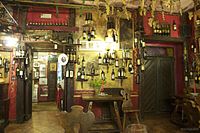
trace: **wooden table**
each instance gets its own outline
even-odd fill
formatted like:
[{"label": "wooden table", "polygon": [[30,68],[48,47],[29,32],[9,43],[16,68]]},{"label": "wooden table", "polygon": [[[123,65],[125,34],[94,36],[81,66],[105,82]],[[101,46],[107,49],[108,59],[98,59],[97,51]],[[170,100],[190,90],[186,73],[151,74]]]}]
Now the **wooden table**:
[{"label": "wooden table", "polygon": [[114,113],[116,117],[117,123],[118,129],[119,127],[120,132],[122,132],[122,125],[119,112],[118,106],[118,102],[119,102],[123,101],[123,97],[121,96],[117,96],[107,95],[103,96],[97,95],[93,95],[95,96],[82,96],[82,99],[85,101],[89,102],[88,109],[88,110],[92,110],[92,106],[93,102],[104,102],[109,104],[111,108],[115,109],[114,110]]}]

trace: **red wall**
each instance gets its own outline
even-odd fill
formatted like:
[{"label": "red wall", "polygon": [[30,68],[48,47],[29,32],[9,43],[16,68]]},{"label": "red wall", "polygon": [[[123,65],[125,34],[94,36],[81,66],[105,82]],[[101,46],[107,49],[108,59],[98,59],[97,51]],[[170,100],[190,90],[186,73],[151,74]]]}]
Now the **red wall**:
[{"label": "red wall", "polygon": [[[11,51],[11,65],[9,75],[9,84],[8,93],[8,97],[10,98],[9,113],[9,120],[15,120],[16,118],[16,102],[17,86],[17,80],[12,80],[12,78],[11,80],[12,76],[16,77],[16,73],[15,71],[17,66],[16,64],[14,65],[12,64],[13,60],[13,56]],[[15,70],[12,70],[12,66],[13,68]]]},{"label": "red wall", "polygon": [[[174,20],[177,26],[177,30],[176,31],[172,30],[172,27],[171,30],[171,37],[176,37],[176,38],[180,36],[180,16],[176,15],[172,15],[166,14],[165,16],[165,20],[162,19],[162,14],[158,12],[157,12],[155,16],[156,20],[160,23],[167,23],[171,25],[172,26]],[[143,17],[143,21],[144,27],[145,35],[151,35],[153,34],[152,29],[148,24],[148,20],[151,16],[151,13],[148,12],[146,16]]]}]

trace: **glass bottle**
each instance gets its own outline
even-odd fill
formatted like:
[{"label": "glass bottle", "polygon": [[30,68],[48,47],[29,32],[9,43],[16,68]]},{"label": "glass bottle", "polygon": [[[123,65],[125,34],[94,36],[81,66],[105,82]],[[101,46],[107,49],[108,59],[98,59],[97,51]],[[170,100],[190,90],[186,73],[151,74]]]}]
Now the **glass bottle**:
[{"label": "glass bottle", "polygon": [[3,61],[1,55],[0,56],[0,66],[4,65],[3,64]]},{"label": "glass bottle", "polygon": [[98,58],[98,63],[101,64],[102,64],[102,58],[100,52]]},{"label": "glass bottle", "polygon": [[111,78],[111,80],[115,80],[115,74],[114,69],[112,69]]},{"label": "glass bottle", "polygon": [[102,80],[105,80],[105,73],[102,69],[101,76]]},{"label": "glass bottle", "polygon": [[77,72],[77,79],[81,79],[81,68],[79,68]]},{"label": "glass bottle", "polygon": [[93,65],[92,63],[91,70],[91,75],[94,75],[95,73],[94,63]]},{"label": "glass bottle", "polygon": [[119,67],[119,61],[117,56],[116,55],[115,63],[115,67]]}]

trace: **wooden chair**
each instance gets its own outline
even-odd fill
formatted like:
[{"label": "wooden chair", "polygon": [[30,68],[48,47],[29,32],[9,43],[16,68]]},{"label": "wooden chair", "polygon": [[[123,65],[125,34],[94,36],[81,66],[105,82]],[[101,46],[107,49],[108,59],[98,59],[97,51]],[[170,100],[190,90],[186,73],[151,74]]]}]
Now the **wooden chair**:
[{"label": "wooden chair", "polygon": [[121,89],[121,93],[124,99],[123,100],[122,106],[123,116],[123,129],[124,131],[126,127],[127,115],[130,114],[134,114],[135,118],[136,118],[137,124],[140,123],[139,116],[140,110],[136,109],[133,108],[133,106],[130,96],[130,92],[131,94],[130,90],[126,89],[122,90]]}]

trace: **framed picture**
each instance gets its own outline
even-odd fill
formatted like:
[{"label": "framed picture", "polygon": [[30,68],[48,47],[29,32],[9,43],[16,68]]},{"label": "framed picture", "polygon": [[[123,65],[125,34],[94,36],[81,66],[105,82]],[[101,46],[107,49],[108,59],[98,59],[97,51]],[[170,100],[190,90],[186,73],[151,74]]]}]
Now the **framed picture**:
[{"label": "framed picture", "polygon": [[33,59],[38,59],[38,52],[33,52]]},{"label": "framed picture", "polygon": [[125,48],[132,48],[133,46],[133,23],[131,18],[130,20],[124,19],[120,19],[120,49]]},{"label": "framed picture", "polygon": [[57,71],[57,63],[50,63],[50,71]]}]

